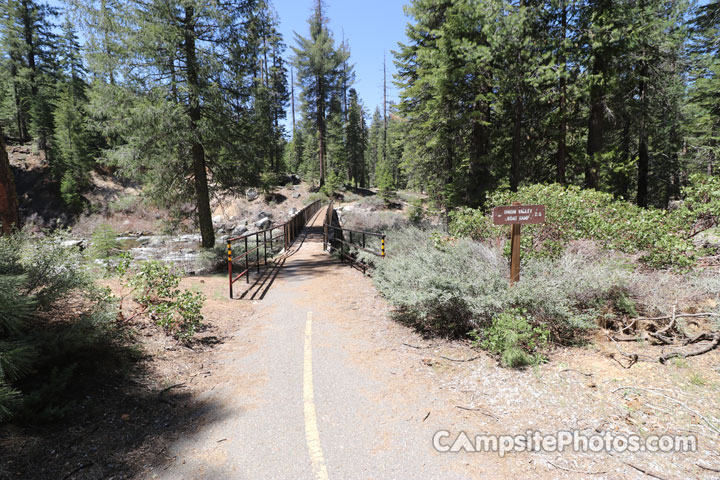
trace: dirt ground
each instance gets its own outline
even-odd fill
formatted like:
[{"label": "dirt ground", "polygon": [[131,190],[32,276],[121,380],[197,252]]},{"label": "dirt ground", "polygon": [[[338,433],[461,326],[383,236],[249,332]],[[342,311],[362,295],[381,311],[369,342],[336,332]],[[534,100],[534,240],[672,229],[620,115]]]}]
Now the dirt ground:
[{"label": "dirt ground", "polygon": [[[544,365],[520,371],[498,367],[497,361],[464,342],[426,339],[390,318],[390,308],[374,289],[369,278],[340,264],[344,286],[334,301],[344,304],[343,333],[351,339],[350,360],[382,387],[373,392],[377,399],[397,406],[397,414],[430,430],[447,430],[452,434],[523,434],[528,431],[551,433],[561,430],[577,430],[585,435],[605,432],[647,435],[695,435],[699,449],[693,453],[628,453],[538,452],[510,453],[502,459],[497,454],[460,452],[455,455],[455,469],[472,478],[591,478],[606,479],[645,478],[718,478],[720,467],[720,401],[720,352],[716,351],[697,357],[671,361],[664,365],[649,360],[660,355],[662,348],[628,341],[616,346],[601,335],[585,347],[557,348]],[[0,478],[45,479],[153,478],[147,474],[190,459],[178,458],[172,446],[219,420],[223,407],[211,393],[219,385],[251,382],[252,378],[237,378],[229,366],[234,359],[254,352],[259,328],[268,321],[268,307],[259,300],[228,300],[226,276],[218,275],[186,278],[182,284],[203,291],[207,297],[204,313],[207,326],[191,349],[171,339],[147,322],[136,325],[138,346],[146,353],[129,376],[99,379],[95,389],[82,393],[77,414],[60,424],[35,429],[10,427],[0,433]],[[619,349],[640,355],[640,361],[629,368],[610,357]]]}]

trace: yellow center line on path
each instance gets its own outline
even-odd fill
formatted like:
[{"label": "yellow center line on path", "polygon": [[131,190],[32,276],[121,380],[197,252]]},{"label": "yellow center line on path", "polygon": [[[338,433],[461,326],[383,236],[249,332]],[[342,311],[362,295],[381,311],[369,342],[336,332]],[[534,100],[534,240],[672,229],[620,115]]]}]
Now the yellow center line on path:
[{"label": "yellow center line on path", "polygon": [[304,371],[303,394],[305,424],[306,440],[314,474],[317,480],[328,480],[328,476],[319,436],[313,386],[312,361],[312,312],[308,312],[306,321],[304,351]]}]

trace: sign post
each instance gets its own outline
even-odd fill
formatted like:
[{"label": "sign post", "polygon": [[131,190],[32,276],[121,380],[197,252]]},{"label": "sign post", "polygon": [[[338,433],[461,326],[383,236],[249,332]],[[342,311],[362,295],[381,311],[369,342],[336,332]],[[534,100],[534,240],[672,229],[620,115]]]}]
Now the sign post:
[{"label": "sign post", "polygon": [[493,209],[493,222],[497,225],[511,225],[511,254],[510,277],[510,284],[512,285],[518,281],[520,277],[520,252],[521,224],[537,224],[544,223],[545,219],[545,205],[522,205],[518,202],[514,202],[512,206],[498,206]]}]

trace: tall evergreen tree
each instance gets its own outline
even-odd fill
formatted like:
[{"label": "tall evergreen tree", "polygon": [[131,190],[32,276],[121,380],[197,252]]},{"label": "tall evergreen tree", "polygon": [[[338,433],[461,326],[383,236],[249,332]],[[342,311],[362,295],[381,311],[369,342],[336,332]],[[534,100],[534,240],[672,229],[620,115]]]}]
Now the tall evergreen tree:
[{"label": "tall evergreen tree", "polygon": [[348,167],[348,181],[352,183],[357,187],[365,188],[367,173],[365,162],[365,153],[367,140],[367,136],[363,109],[355,89],[350,89],[349,94],[348,119],[346,130],[346,151]]},{"label": "tall evergreen tree", "polygon": [[55,78],[58,68],[54,53],[55,39],[53,20],[57,15],[57,10],[49,5],[31,0],[8,0],[2,4],[2,47],[7,56],[7,68],[12,81],[15,100],[15,114],[18,137],[25,142],[32,137],[36,140],[39,148],[49,157],[49,142],[53,132],[52,106],[54,94]]},{"label": "tall evergreen tree", "polygon": [[[259,181],[258,145],[253,145],[250,125],[256,113],[251,109],[253,85],[261,72],[258,64],[250,61],[244,53],[257,51],[255,47],[263,42],[262,31],[256,30],[249,38],[246,22],[252,17],[254,5],[238,0],[214,4],[198,1],[137,1],[129,1],[122,22],[125,26],[122,51],[134,52],[115,79],[116,89],[109,82],[112,103],[95,98],[94,115],[101,120],[107,135],[117,134],[123,142],[106,152],[105,158],[124,172],[146,182],[148,195],[170,207],[180,205],[192,197],[204,248],[214,246],[214,232],[211,217],[209,171],[217,188],[233,188]],[[98,66],[111,63],[98,58]]]},{"label": "tall evergreen tree", "polygon": [[293,47],[294,54],[293,61],[297,74],[297,82],[302,87],[301,97],[306,121],[314,127],[317,144],[316,155],[319,167],[319,179],[321,187],[325,184],[327,147],[327,126],[326,119],[330,105],[331,96],[340,91],[338,79],[344,63],[347,59],[347,53],[341,48],[335,48],[333,36],[327,27],[328,20],[324,15],[324,5],[322,0],[316,0],[314,11],[309,20],[310,34],[307,38],[295,33],[298,47]]}]

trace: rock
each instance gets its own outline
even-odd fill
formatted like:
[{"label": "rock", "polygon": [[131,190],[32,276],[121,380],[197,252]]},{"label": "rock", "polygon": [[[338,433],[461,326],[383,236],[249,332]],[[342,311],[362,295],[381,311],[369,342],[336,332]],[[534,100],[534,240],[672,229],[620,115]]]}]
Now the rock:
[{"label": "rock", "polygon": [[165,244],[165,238],[160,236],[155,236],[150,238],[147,244],[148,247],[159,247]]},{"label": "rock", "polygon": [[250,201],[252,201],[258,198],[258,194],[257,190],[253,188],[250,188],[246,190],[246,198]]},{"label": "rock", "polygon": [[272,214],[268,213],[264,211],[259,211],[257,214],[256,218],[260,219],[265,218],[272,218]]},{"label": "rock", "polygon": [[288,176],[293,185],[298,185],[301,183],[301,179],[298,175],[294,174],[292,174]]},{"label": "rock", "polygon": [[212,223],[215,224],[219,224],[223,223],[223,217],[219,215],[212,217]]},{"label": "rock", "polygon": [[680,209],[683,206],[684,202],[683,200],[673,200],[668,202],[668,211],[672,211]]},{"label": "rock", "polygon": [[301,194],[299,193],[294,193],[292,196],[292,198],[300,198]]},{"label": "rock", "polygon": [[232,235],[235,236],[240,236],[247,232],[247,227],[243,225],[237,225],[232,231]]},{"label": "rock", "polygon": [[259,230],[263,230],[268,228],[272,225],[272,221],[270,218],[266,217],[254,223]]},{"label": "rock", "polygon": [[71,240],[66,240],[61,242],[61,246],[64,247],[68,248],[73,247],[79,248],[80,250],[84,249],[86,245],[86,241],[82,239],[73,239]]},{"label": "rock", "polygon": [[295,208],[291,208],[289,212],[288,212],[290,216],[292,216],[296,214],[297,213],[297,209]]}]

